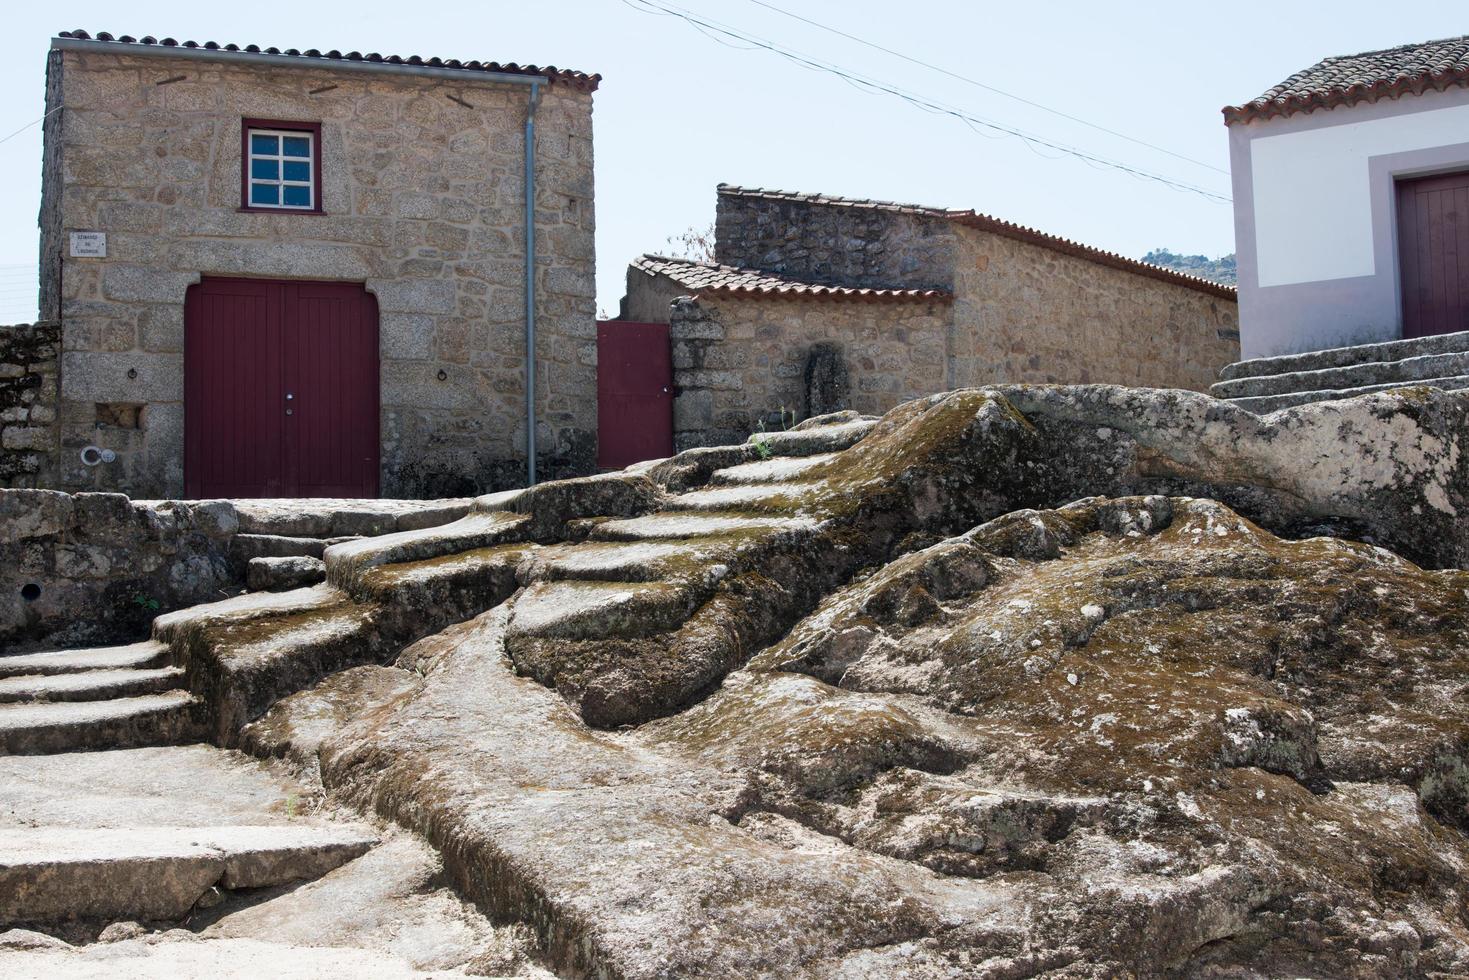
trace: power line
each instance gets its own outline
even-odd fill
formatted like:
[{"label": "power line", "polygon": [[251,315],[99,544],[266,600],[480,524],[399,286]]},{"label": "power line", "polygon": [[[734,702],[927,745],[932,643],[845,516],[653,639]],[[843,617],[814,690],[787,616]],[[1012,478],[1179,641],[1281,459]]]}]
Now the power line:
[{"label": "power line", "polygon": [[1120,139],[1228,176],[1229,171],[1087,120],[922,60],[792,12],[761,0],[748,0],[753,4],[913,64],[933,71],[953,79],[1038,109]]},{"label": "power line", "polygon": [[0,139],[0,144],[2,144],[39,123],[62,108],[62,106],[58,105],[45,113],[40,117],[28,123],[6,136]]},{"label": "power line", "polygon": [[[863,89],[894,96],[928,112],[951,116],[973,127],[977,125],[1020,139],[1031,149],[1042,146],[1090,163],[1126,173],[1137,178],[1152,181],[1180,191],[1190,192],[1218,202],[1231,203],[1230,198],[1198,186],[1137,168],[976,116],[952,106],[901,89],[891,84],[867,77],[833,64],[820,61],[778,44],[703,18],[689,11],[654,0],[620,0],[627,6],[640,12],[677,17],[708,37],[710,31],[769,51],[810,70],[831,74]],[[737,49],[746,48],[714,37],[720,44]]]}]

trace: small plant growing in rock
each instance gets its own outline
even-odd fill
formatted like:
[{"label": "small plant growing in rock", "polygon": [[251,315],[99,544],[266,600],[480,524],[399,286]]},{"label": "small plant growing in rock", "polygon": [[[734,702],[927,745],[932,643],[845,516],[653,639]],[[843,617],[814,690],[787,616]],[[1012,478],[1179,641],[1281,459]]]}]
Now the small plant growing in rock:
[{"label": "small plant growing in rock", "polygon": [[[765,436],[768,431],[765,416],[758,421],[758,431],[751,443],[760,459],[770,459],[773,453],[768,440]],[[782,405],[779,410],[778,417],[778,428],[772,431],[788,431],[797,421],[795,412]]]},{"label": "small plant growing in rock", "polygon": [[161,608],[161,603],[155,598],[142,593],[135,593],[132,598],[132,603],[141,609],[148,612],[158,612]]}]

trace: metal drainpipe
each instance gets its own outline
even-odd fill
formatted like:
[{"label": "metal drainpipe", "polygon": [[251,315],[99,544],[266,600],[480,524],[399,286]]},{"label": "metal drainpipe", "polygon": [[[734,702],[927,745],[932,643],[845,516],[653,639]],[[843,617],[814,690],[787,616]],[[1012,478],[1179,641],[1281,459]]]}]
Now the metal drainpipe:
[{"label": "metal drainpipe", "polygon": [[524,136],[525,255],[526,415],[527,487],[536,485],[536,390],[535,385],[536,363],[535,279],[536,248],[535,243],[535,184],[534,175],[535,157],[534,142],[535,132],[534,121],[540,98],[540,84],[533,84],[530,89]]}]

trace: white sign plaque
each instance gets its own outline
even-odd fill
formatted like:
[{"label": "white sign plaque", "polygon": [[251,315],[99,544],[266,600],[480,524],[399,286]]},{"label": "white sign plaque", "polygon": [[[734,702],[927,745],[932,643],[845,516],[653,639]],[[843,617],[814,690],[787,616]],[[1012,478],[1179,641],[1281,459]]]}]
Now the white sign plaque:
[{"label": "white sign plaque", "polygon": [[97,231],[75,231],[70,233],[70,256],[75,257],[106,257],[107,253],[106,238],[106,233]]}]

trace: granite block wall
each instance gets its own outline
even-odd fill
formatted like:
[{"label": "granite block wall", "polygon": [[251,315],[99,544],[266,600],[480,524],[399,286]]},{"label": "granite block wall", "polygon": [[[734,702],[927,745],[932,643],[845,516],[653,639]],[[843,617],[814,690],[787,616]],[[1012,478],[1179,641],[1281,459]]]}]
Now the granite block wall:
[{"label": "granite block wall", "polygon": [[58,388],[57,365],[59,326],[53,322],[0,327],[0,487],[34,487],[44,485],[54,477],[58,448],[57,403]]},{"label": "granite block wall", "polygon": [[670,324],[676,397],[674,403],[675,449],[740,442],[761,428],[777,428],[806,416],[806,363],[816,345],[829,343],[839,351],[847,367],[850,403],[841,407],[876,416],[913,397],[947,389],[945,353],[949,306],[941,301],[865,302],[798,300],[708,295],[675,300],[671,307]]},{"label": "granite block wall", "polygon": [[[514,484],[525,467],[522,130],[528,90],[473,78],[456,81],[334,70],[328,65],[284,69],[93,51],[52,51],[48,69],[48,107],[65,106],[48,121],[42,222],[42,280],[61,319],[60,464],[56,485],[66,489],[120,490],[145,498],[183,493],[183,293],[204,275],[360,282],[376,296],[380,312],[381,490],[387,496],[455,496]],[[593,463],[596,424],[593,171],[590,93],[560,84],[547,86],[537,117],[537,389],[542,473],[583,471]],[[250,212],[240,209],[241,122],[245,117],[320,122],[324,214]],[[60,257],[75,229],[107,233],[106,258]],[[116,451],[115,463],[85,468],[74,450],[89,443]],[[112,406],[133,406],[119,426]]]}]

